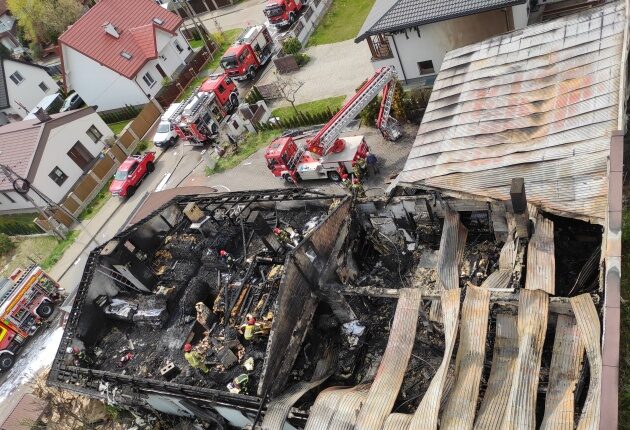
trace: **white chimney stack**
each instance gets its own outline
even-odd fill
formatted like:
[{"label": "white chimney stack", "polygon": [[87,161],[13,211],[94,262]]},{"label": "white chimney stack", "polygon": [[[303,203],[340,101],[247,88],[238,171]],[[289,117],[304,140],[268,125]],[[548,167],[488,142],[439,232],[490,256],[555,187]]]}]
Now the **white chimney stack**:
[{"label": "white chimney stack", "polygon": [[117,30],[114,25],[109,22],[105,22],[107,23],[103,24],[103,28],[107,34],[108,34],[114,37],[115,38],[119,38],[120,36],[119,32]]}]

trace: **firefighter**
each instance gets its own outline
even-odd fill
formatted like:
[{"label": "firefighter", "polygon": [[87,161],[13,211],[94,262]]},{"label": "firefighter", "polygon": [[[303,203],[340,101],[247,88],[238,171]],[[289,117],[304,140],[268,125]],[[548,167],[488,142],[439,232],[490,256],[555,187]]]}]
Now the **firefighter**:
[{"label": "firefighter", "polygon": [[365,198],[366,194],[364,189],[360,181],[355,177],[352,182],[352,191],[353,197],[358,198]]},{"label": "firefighter", "polygon": [[234,265],[234,260],[232,256],[228,252],[224,250],[220,250],[219,254],[220,258],[220,260],[229,268],[227,269],[232,269],[233,263]]},{"label": "firefighter", "polygon": [[347,190],[351,191],[351,186],[352,184],[347,174],[346,175],[345,173],[341,175],[342,180],[341,183]]},{"label": "firefighter", "polygon": [[359,157],[355,162],[354,167],[354,171],[355,175],[359,180],[363,177],[367,177],[367,167],[365,158],[361,157]]},{"label": "firefighter", "polygon": [[248,384],[249,378],[247,374],[241,374],[234,378],[232,382],[227,385],[228,391],[235,394],[242,393],[247,394],[248,390]]},{"label": "firefighter", "polygon": [[196,368],[207,374],[209,370],[202,356],[197,351],[193,351],[191,344],[188,343],[184,345],[185,357],[191,367]]},{"label": "firefighter", "polygon": [[366,154],[366,162],[369,169],[370,167],[375,175],[379,173],[380,173],[380,171],[378,167],[378,161],[376,156],[372,153],[368,151]]},{"label": "firefighter", "polygon": [[280,242],[286,245],[290,245],[291,243],[291,238],[289,233],[285,230],[278,227],[276,227],[272,230],[277,237]]},{"label": "firefighter", "polygon": [[248,341],[252,340],[257,332],[256,320],[253,316],[248,314],[247,317],[248,319],[246,324],[241,327],[241,329],[243,332],[244,339]]}]

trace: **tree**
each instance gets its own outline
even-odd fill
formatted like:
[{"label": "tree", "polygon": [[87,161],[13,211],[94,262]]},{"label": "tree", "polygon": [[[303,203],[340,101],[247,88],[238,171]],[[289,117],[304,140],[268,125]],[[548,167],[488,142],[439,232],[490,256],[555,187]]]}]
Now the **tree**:
[{"label": "tree", "polygon": [[59,36],[65,31],[67,27],[77,21],[83,13],[83,7],[79,1],[75,0],[8,0],[7,3],[9,9],[16,18],[20,27],[24,32],[26,38],[33,42],[39,43],[43,45],[56,41]]},{"label": "tree", "polygon": [[299,112],[295,105],[297,93],[304,84],[304,82],[295,80],[294,78],[289,76],[283,75],[275,71],[274,74],[276,78],[276,87],[281,97],[285,100],[290,103],[292,107],[296,114],[299,114]]}]

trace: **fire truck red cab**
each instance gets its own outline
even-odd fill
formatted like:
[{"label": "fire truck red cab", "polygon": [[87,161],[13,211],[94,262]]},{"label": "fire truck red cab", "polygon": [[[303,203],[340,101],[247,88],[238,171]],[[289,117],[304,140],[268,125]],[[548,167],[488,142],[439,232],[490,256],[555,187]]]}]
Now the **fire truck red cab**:
[{"label": "fire truck red cab", "polygon": [[273,40],[267,28],[263,25],[247,28],[232,46],[226,51],[221,60],[221,66],[230,78],[238,80],[253,79],[259,69],[269,61],[273,53]]},{"label": "fire truck red cab", "polygon": [[226,111],[230,112],[238,106],[239,102],[239,95],[237,87],[231,78],[224,73],[220,74],[211,75],[207,80],[203,82],[198,91],[199,92],[214,93],[216,98],[216,102]]},{"label": "fire truck red cab", "polygon": [[301,0],[268,0],[263,11],[271,24],[277,27],[284,27],[289,26],[297,20],[303,7],[303,4]]},{"label": "fire truck red cab", "polygon": [[0,279],[0,371],[6,371],[13,366],[17,352],[23,347],[29,337],[33,336],[42,322],[52,316],[55,304],[62,298],[62,290],[39,266],[32,266],[25,270],[20,269],[12,274],[11,279]]}]

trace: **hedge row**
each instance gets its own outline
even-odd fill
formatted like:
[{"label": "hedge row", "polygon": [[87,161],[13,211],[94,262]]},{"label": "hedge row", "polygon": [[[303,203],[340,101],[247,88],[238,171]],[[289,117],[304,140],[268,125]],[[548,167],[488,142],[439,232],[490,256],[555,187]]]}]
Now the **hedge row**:
[{"label": "hedge row", "polygon": [[128,105],[126,106],[111,112],[103,113],[99,113],[104,122],[108,124],[131,120],[137,117],[142,108]]},{"label": "hedge row", "polygon": [[38,234],[43,232],[37,225],[32,222],[9,221],[7,222],[0,222],[0,233],[5,234],[10,236],[17,235],[21,235]]},{"label": "hedge row", "polygon": [[278,121],[274,123],[269,122],[267,123],[260,123],[257,127],[257,131],[262,131],[276,129],[288,129],[327,123],[339,110],[332,110],[328,107],[327,110],[316,113],[299,113],[293,116],[286,118],[282,118]]},{"label": "hedge row", "polygon": [[249,104],[253,104],[261,100],[263,100],[263,97],[259,90],[254,86],[246,95],[244,98],[244,101]]}]

